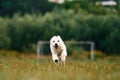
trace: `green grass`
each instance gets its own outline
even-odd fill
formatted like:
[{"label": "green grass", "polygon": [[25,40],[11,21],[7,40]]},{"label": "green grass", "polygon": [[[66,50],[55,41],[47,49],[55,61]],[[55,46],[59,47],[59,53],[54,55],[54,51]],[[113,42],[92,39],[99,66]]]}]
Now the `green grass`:
[{"label": "green grass", "polygon": [[0,57],[0,80],[120,80],[120,57],[114,59],[114,57],[104,59],[100,60],[93,61],[85,60],[73,60],[70,58],[67,59],[66,65],[65,67],[61,66],[57,66],[52,62],[51,58],[44,58],[37,60],[38,59],[26,58],[6,58]]}]

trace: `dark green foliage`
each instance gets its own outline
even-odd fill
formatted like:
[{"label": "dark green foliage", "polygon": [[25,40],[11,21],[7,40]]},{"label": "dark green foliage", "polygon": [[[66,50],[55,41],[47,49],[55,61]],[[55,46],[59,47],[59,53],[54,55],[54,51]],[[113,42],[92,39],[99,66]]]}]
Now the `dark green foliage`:
[{"label": "dark green foliage", "polygon": [[35,1],[31,0],[0,0],[0,16],[10,16],[10,17],[14,15],[14,13],[21,13],[19,14],[24,15],[26,13],[36,13],[40,12],[44,14],[46,12],[50,11],[54,8],[55,4],[49,3],[48,0],[33,0]]},{"label": "dark green foliage", "polygon": [[89,14],[86,12],[81,12],[81,10],[80,9],[77,13],[73,11],[75,10],[70,9],[72,10],[67,10],[55,11],[47,13],[43,16],[41,14],[37,15],[34,14],[32,15],[27,14],[23,16],[17,15],[19,14],[14,15],[14,17],[10,19],[8,18],[0,18],[0,48],[10,49],[22,51],[32,50],[36,44],[38,40],[45,40],[47,41],[54,35],[60,34],[64,41],[67,40],[86,41],[94,41],[96,45],[96,49],[102,50],[103,51],[109,54],[112,53],[120,54],[120,44],[119,46],[120,39],[120,35],[119,37],[120,31],[120,16],[116,14],[112,15],[114,14],[99,15]]},{"label": "dark green foliage", "polygon": [[8,23],[9,23],[7,19],[6,20],[5,22],[3,18],[0,18],[0,48],[3,49],[9,49],[11,41],[11,40],[7,33]]},{"label": "dark green foliage", "polygon": [[0,0],[0,16],[5,16],[3,17],[7,16],[11,17],[16,13],[21,13],[19,14],[23,15],[27,13],[29,14],[33,13],[38,14],[40,13],[45,14],[46,12],[50,12],[57,8],[57,9],[60,8],[68,10],[66,9],[72,9],[76,11],[76,12],[80,10],[78,9],[81,9],[88,12],[89,13],[99,14],[114,13],[120,13],[120,2],[119,0],[115,0],[117,1],[117,6],[108,6],[96,5],[96,2],[100,1],[104,1],[102,0],[80,0],[70,1],[66,0],[62,5],[57,4],[48,2],[48,0],[33,0],[35,1],[31,0]]}]

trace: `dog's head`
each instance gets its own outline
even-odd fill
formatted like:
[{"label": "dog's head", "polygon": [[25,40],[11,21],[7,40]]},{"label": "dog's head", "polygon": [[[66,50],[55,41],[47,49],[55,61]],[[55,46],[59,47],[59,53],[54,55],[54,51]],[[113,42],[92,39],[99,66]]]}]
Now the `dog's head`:
[{"label": "dog's head", "polygon": [[51,45],[55,48],[57,49],[62,43],[63,45],[63,42],[60,36],[58,34],[57,36],[53,36],[50,41],[50,45]]}]

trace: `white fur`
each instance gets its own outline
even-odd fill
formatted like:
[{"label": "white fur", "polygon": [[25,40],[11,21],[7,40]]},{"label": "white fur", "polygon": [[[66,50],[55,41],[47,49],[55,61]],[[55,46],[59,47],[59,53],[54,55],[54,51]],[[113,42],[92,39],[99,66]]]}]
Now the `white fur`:
[{"label": "white fur", "polygon": [[[59,35],[57,36],[53,36],[50,40],[50,47],[52,55],[52,58],[55,63],[59,63],[59,58],[63,63],[65,66],[65,62],[67,54],[66,47],[63,41]],[[58,62],[55,62],[55,60],[58,60]]]}]

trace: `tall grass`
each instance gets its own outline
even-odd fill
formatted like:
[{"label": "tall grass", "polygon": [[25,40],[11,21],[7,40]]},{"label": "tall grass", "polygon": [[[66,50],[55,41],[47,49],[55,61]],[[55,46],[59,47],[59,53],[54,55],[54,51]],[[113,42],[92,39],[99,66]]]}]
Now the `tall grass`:
[{"label": "tall grass", "polygon": [[[66,64],[66,66],[64,67],[60,65],[61,66],[56,66],[52,61],[50,57],[43,58],[38,60],[37,59],[27,58],[9,58],[1,57],[0,60],[0,80],[120,80],[120,75],[120,59],[119,57],[110,57],[102,60],[93,61],[85,60],[71,60],[73,59],[68,57]],[[111,58],[112,58],[113,61],[111,63]]]}]

